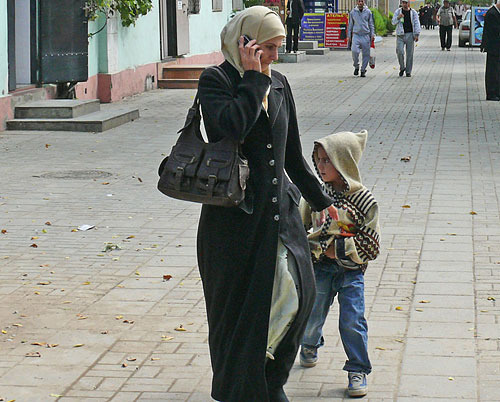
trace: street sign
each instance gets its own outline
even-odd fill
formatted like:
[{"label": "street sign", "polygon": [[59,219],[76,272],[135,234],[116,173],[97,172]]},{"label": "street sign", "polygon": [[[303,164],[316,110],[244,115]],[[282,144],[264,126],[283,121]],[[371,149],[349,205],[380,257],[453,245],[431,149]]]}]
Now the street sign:
[{"label": "street sign", "polygon": [[324,47],[325,33],[325,13],[305,13],[302,19],[301,24],[300,41],[318,41],[318,47]]},{"label": "street sign", "polygon": [[325,47],[330,48],[347,48],[348,44],[347,36],[348,18],[349,15],[346,13],[326,13],[325,16]]},{"label": "street sign", "polygon": [[482,41],[483,28],[484,24],[484,17],[489,8],[490,7],[472,7],[470,30],[471,39],[470,42],[471,46],[480,46]]}]

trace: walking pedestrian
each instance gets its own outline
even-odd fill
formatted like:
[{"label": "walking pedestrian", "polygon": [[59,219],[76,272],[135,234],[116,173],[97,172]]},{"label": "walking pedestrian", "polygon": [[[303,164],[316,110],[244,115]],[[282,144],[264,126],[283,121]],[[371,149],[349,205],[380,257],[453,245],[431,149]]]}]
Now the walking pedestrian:
[{"label": "walking pedestrian", "polygon": [[286,52],[290,53],[292,49],[292,36],[293,38],[293,51],[296,52],[298,51],[298,44],[299,34],[301,26],[301,21],[304,14],[305,9],[304,5],[303,0],[289,0],[287,4],[287,15],[285,23],[287,27],[286,44]]},{"label": "walking pedestrian", "polygon": [[480,48],[481,52],[487,52],[485,76],[486,99],[492,101],[500,101],[500,0],[485,13],[482,40]]},{"label": "walking pedestrian", "polygon": [[455,6],[454,5],[454,10],[457,21],[457,25],[460,25],[466,10],[464,5],[461,0],[459,0]]},{"label": "walking pedestrian", "polygon": [[333,198],[338,209],[339,218],[322,220],[320,213],[312,211],[307,202],[302,199],[300,205],[301,214],[305,226],[312,229],[308,236],[313,262],[317,291],[315,302],[302,342],[300,357],[301,366],[314,367],[318,360],[318,349],[325,344],[322,329],[335,296],[339,303],[339,330],[343,346],[348,359],[343,369],[348,372],[348,395],[354,397],[366,395],[368,390],[366,377],[371,371],[372,367],[369,359],[367,346],[368,330],[364,312],[364,273],[370,260],[374,260],[379,253],[380,243],[378,212],[378,205],[373,195],[362,183],[358,165],[367,140],[367,132],[364,130],[359,133],[345,132],[335,133],[316,141],[313,153],[313,161],[327,191]]},{"label": "walking pedestrian", "polygon": [[441,46],[441,50],[444,51],[445,49],[449,52],[452,44],[452,31],[453,27],[458,28],[457,20],[453,9],[450,5],[449,0],[443,0],[443,6],[439,8],[436,14],[437,21],[439,25],[439,30]]},{"label": "walking pedestrian", "polygon": [[[242,152],[249,162],[250,174],[247,183],[245,199],[239,207],[228,208],[208,205],[202,207],[197,236],[197,257],[204,293],[208,320],[210,353],[213,374],[211,395],[215,400],[227,402],[281,402],[288,401],[283,389],[296,356],[306,323],[314,302],[315,286],[307,239],[298,208],[301,193],[316,210],[328,209],[334,217],[336,212],[330,197],[326,194],[302,155],[296,112],[290,87],[285,77],[270,68],[273,61],[278,60],[278,50],[286,33],[279,15],[265,6],[255,6],[244,10],[229,21],[221,33],[222,52],[226,60],[216,69],[207,69],[200,77],[198,90],[206,132],[210,142],[230,137],[241,144]],[[244,47],[244,35],[251,39]]]},{"label": "walking pedestrian", "polygon": [[[401,77],[406,72],[406,77],[411,77],[411,74],[413,65],[414,43],[418,42],[421,29],[417,12],[410,7],[408,0],[402,0],[401,7],[395,10],[392,20],[392,24],[396,26],[396,36],[397,34],[396,51],[400,67],[399,76]],[[406,50],[406,64],[405,61],[405,48]]]},{"label": "walking pedestrian", "polygon": [[364,0],[357,0],[357,6],[349,13],[348,38],[348,47],[350,47],[352,51],[353,64],[354,68],[354,75],[358,76],[360,68],[359,59],[360,51],[362,54],[361,73],[361,77],[365,77],[370,55],[370,46],[371,42],[375,37],[375,30],[373,17],[372,13],[367,6],[365,6]]}]

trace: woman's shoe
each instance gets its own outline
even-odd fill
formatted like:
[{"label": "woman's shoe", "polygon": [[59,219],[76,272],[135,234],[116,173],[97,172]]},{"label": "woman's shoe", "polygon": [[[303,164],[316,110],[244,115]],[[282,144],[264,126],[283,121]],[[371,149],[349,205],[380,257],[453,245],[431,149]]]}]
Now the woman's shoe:
[{"label": "woman's shoe", "polygon": [[283,387],[280,387],[276,389],[269,389],[268,392],[270,402],[289,402],[289,400],[286,395],[283,389]]}]

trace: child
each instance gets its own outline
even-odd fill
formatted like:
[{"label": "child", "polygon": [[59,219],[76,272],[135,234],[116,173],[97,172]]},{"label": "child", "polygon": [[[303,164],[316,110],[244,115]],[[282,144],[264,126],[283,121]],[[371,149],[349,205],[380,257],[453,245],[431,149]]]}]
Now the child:
[{"label": "child", "polygon": [[343,369],[347,371],[349,380],[348,391],[349,396],[363,396],[367,394],[366,375],[371,372],[371,364],[369,360],[367,348],[367,324],[364,314],[364,274],[368,261],[375,259],[379,253],[379,239],[378,205],[370,191],[363,186],[358,168],[359,162],[367,140],[367,131],[363,130],[359,133],[341,132],[330,135],[315,142],[313,154],[313,161],[317,171],[323,181],[327,193],[331,196],[338,211],[339,220],[334,220],[325,212],[314,212],[303,198],[300,203],[300,212],[308,234],[308,239],[311,250],[315,274],[317,291],[315,303],[304,334],[300,354],[300,364],[305,367],[314,367],[318,360],[317,349],[324,344],[322,329],[332,303],[337,294],[340,308],[339,329],[345,352],[348,358]]}]

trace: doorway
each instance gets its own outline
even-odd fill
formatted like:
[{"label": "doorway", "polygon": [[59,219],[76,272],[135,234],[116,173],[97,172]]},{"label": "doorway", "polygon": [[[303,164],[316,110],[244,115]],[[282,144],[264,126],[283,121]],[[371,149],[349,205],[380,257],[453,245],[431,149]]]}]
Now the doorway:
[{"label": "doorway", "polygon": [[188,4],[188,0],[159,0],[160,10],[160,38],[161,60],[171,57],[175,57],[189,53],[189,27]]}]

